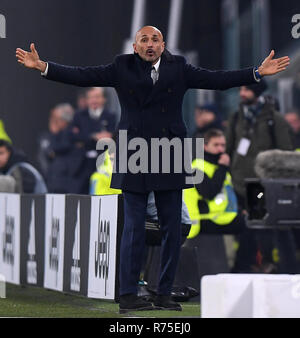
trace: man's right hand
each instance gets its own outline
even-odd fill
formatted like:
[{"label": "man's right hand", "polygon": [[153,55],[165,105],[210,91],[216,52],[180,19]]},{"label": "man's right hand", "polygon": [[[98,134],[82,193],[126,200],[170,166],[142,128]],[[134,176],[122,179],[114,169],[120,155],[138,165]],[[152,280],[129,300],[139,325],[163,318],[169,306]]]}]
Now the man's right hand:
[{"label": "man's right hand", "polygon": [[32,52],[28,52],[23,50],[19,48],[16,49],[16,53],[17,61],[27,67],[30,68],[36,69],[42,72],[46,71],[46,62],[40,60],[39,56],[35,48],[34,43],[31,43],[30,47],[31,51]]},{"label": "man's right hand", "polygon": [[219,160],[218,163],[220,165],[228,166],[229,168],[230,164],[230,158],[228,154],[225,153],[221,155]]}]

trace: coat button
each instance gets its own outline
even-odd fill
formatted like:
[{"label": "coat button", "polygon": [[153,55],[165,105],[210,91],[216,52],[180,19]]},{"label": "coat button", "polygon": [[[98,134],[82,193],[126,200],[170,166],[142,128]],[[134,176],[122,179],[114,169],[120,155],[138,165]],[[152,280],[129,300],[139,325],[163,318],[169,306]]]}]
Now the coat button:
[{"label": "coat button", "polygon": [[168,88],[168,93],[171,93],[172,91],[172,89],[170,88]]},{"label": "coat button", "polygon": [[165,133],[166,132],[166,128],[162,128],[162,132]]},{"label": "coat button", "polygon": [[133,94],[133,90],[131,88],[129,91],[130,94]]},{"label": "coat button", "polygon": [[165,112],[165,108],[163,106],[162,108],[162,112]]}]

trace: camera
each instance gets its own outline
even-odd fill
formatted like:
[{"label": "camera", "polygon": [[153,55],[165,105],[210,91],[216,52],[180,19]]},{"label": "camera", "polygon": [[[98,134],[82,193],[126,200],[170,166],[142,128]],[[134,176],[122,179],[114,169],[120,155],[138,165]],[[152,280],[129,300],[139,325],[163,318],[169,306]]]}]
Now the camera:
[{"label": "camera", "polygon": [[300,227],[300,179],[285,179],[274,178],[262,179],[256,178],[254,179],[246,179],[246,208],[248,213],[247,220],[247,226],[250,228],[285,228]]}]

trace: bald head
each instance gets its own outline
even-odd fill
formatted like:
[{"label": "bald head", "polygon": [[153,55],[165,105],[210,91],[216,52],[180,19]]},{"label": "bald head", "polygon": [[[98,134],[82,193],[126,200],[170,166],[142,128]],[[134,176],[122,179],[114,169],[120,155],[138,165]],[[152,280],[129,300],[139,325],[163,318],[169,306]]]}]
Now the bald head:
[{"label": "bald head", "polygon": [[153,35],[160,36],[163,41],[163,36],[160,30],[157,28],[153,26],[145,26],[143,27],[137,31],[135,38],[135,42],[137,42],[137,40],[141,35],[149,33],[149,32],[153,34]]},{"label": "bald head", "polygon": [[150,62],[154,65],[158,60],[164,50],[165,44],[163,40],[163,36],[161,32],[156,27],[150,26],[144,26],[136,33],[135,42],[133,45],[134,51],[144,60]]}]

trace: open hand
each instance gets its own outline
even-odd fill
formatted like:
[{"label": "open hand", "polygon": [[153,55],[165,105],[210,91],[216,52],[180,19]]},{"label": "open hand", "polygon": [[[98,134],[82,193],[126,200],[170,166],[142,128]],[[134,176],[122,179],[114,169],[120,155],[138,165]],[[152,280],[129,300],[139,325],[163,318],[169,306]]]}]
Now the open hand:
[{"label": "open hand", "polygon": [[261,76],[264,76],[273,75],[283,71],[286,70],[287,66],[289,65],[290,59],[288,56],[282,57],[277,59],[273,59],[273,58],[275,54],[274,50],[272,50],[269,56],[264,60],[262,64],[259,68],[258,70]]},{"label": "open hand", "polygon": [[30,47],[31,51],[31,52],[24,51],[23,49],[19,48],[16,49],[16,53],[17,61],[27,67],[39,70],[42,72],[44,72],[46,68],[46,63],[40,60],[38,53],[35,48],[34,43],[31,43]]}]

